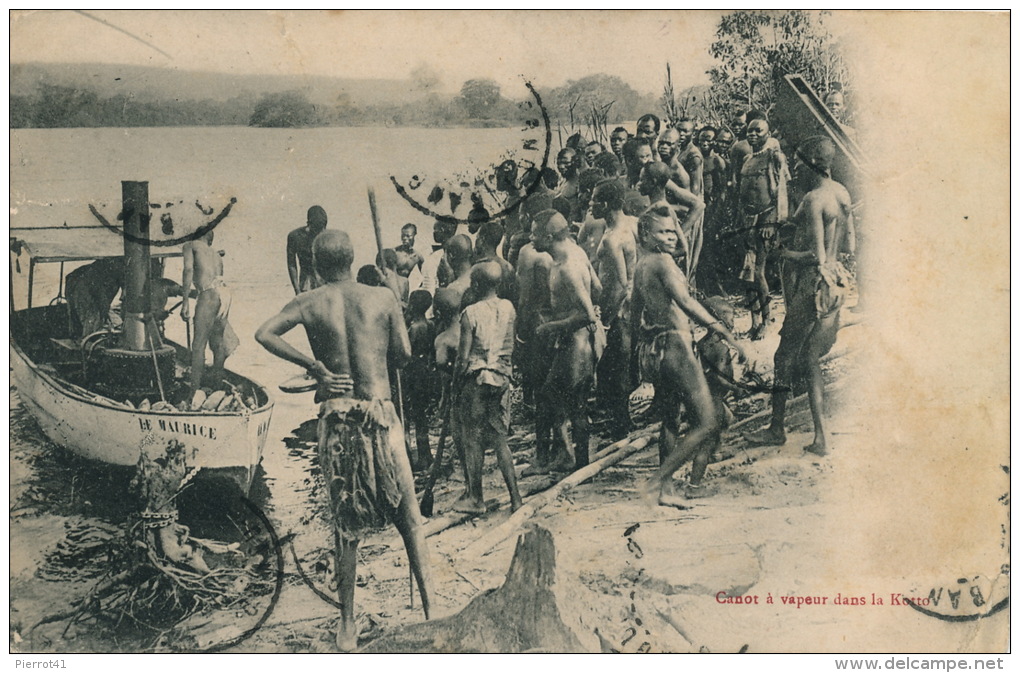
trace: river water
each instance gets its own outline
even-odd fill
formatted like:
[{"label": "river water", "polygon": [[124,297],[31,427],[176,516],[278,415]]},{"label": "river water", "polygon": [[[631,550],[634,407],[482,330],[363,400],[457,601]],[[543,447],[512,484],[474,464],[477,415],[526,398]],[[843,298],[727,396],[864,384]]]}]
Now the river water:
[{"label": "river water", "polygon": [[[122,180],[148,181],[150,202],[181,199],[219,208],[232,196],[238,200],[230,215],[216,230],[215,246],[226,251],[224,276],[234,290],[230,319],[242,342],[227,367],[264,384],[275,397],[275,409],[263,457],[263,471],[252,492],[281,534],[296,532],[295,546],[300,553],[328,545],[315,492],[311,420],[317,412],[311,393],[288,395],[278,392],[277,385],[298,373],[297,368],[266,353],[252,338],[257,327],[293,297],[284,260],[287,232],[304,224],[307,207],[317,203],[327,210],[329,227],[347,230],[356,246],[355,268],[372,262],[376,251],[365,187],[376,188],[385,246],[398,245],[400,225],[412,221],[420,227],[416,248],[424,253],[430,249],[432,220],[411,207],[395,191],[388,177],[420,176],[426,188],[441,178],[470,179],[476,168],[499,162],[506,149],[519,142],[517,129],[332,128],[291,130],[232,128],[75,129],[11,131],[11,226],[96,225],[87,205],[94,204],[111,219],[118,211]],[[11,386],[11,422],[12,592],[23,600],[12,603],[14,614],[59,598],[63,590],[30,581],[34,570],[44,555],[74,526],[122,521],[132,509],[116,501],[124,493],[125,478],[79,460],[49,444],[21,405]],[[34,304],[46,303],[57,294],[58,264],[48,264],[36,269]],[[167,321],[168,337],[184,344],[185,328],[175,312]],[[22,308],[27,280],[23,274],[13,277],[15,307]],[[181,262],[170,260],[165,276],[180,280]],[[304,335],[297,329],[291,336],[292,343],[308,351]],[[459,215],[464,216],[470,206],[466,198]]]}]

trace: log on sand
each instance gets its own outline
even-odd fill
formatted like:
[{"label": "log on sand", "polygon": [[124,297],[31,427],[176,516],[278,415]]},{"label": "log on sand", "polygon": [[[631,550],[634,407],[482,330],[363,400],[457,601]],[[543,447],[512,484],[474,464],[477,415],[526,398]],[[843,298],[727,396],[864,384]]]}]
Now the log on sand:
[{"label": "log on sand", "polygon": [[[428,518],[422,527],[423,536],[428,537],[433,536],[468,520],[482,516],[486,516],[493,511],[506,507],[509,503],[509,497],[506,493],[485,502],[488,510],[487,515],[480,515],[475,513],[466,513],[455,511],[448,512]],[[544,491],[556,484],[545,481],[535,484],[522,493],[522,497],[526,498]]]},{"label": "log on sand", "polygon": [[411,653],[513,653],[542,651],[563,653],[600,652],[601,648],[593,627],[584,624],[595,624],[584,593],[588,591],[569,573],[557,571],[557,553],[551,532],[536,525],[520,537],[504,585],[476,596],[462,611],[449,617],[410,625],[394,630],[367,644],[360,652]]},{"label": "log on sand", "polygon": [[[430,537],[468,520],[479,516],[477,514],[452,511],[429,518],[422,528],[425,537]],[[603,458],[627,446],[637,440],[652,436],[658,433],[660,424],[656,423],[632,434],[628,437],[597,450],[592,457],[593,461],[592,466]],[[554,489],[564,482],[550,484],[546,483],[531,487],[527,492],[522,494],[525,498],[545,492],[550,488]],[[504,494],[490,501],[490,511],[504,507],[509,503],[509,497]],[[595,473],[610,465],[604,463]],[[524,507],[530,506],[530,501],[525,503]],[[543,503],[539,508],[543,506],[549,503]]]},{"label": "log on sand", "polygon": [[552,488],[533,498],[527,502],[504,522],[490,531],[463,550],[462,554],[469,558],[473,556],[483,556],[489,553],[491,549],[514,533],[526,521],[542,508],[556,500],[559,496],[596,475],[604,469],[613,465],[648,446],[658,425],[648,427],[641,435],[614,444],[619,448],[611,452],[603,452],[603,457],[569,475]]}]

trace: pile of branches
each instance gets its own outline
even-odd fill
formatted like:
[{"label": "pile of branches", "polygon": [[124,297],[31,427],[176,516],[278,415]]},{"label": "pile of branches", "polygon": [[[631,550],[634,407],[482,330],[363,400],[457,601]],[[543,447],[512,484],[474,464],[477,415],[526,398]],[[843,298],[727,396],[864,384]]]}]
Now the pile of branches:
[{"label": "pile of branches", "polygon": [[29,634],[43,624],[67,621],[63,634],[74,624],[85,624],[108,630],[120,640],[149,639],[154,645],[188,617],[211,610],[249,610],[250,603],[273,592],[275,586],[274,545],[269,538],[229,544],[191,537],[188,528],[177,523],[175,499],[192,475],[187,469],[183,444],[171,440],[164,455],[154,460],[142,453],[132,487],[141,499],[141,514],[132,518],[118,535],[77,537],[89,541],[88,549],[79,554],[69,553],[67,540],[54,553],[61,557],[48,560],[49,567],[71,558],[80,563],[85,555],[101,560],[106,569],[84,597],[74,603],[68,611],[46,617],[29,629]]}]

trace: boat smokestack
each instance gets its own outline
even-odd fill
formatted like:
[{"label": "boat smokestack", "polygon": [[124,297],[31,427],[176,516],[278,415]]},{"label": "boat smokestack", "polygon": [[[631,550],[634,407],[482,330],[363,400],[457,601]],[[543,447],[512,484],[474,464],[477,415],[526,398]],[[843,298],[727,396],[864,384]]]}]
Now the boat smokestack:
[{"label": "boat smokestack", "polygon": [[122,181],[122,219],[124,232],[124,274],[122,308],[123,329],[117,347],[95,348],[89,353],[85,363],[85,377],[88,388],[118,400],[165,399],[166,388],[162,382],[173,382],[175,362],[173,346],[162,342],[151,318],[150,279],[150,246],[148,182]]},{"label": "boat smokestack", "polygon": [[149,299],[150,265],[149,227],[150,221],[148,190],[148,182],[122,181],[122,214],[124,230],[125,269],[124,290],[122,305],[123,331],[121,345],[123,349],[137,351],[148,351],[150,347],[148,336],[148,323],[146,316],[151,309]]}]

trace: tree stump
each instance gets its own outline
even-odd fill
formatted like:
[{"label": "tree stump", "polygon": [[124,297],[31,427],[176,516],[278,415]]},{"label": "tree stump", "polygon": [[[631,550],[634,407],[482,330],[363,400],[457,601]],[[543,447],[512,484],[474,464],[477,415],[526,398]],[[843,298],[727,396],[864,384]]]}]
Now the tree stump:
[{"label": "tree stump", "polygon": [[449,617],[402,627],[371,642],[359,651],[401,653],[451,653],[466,652],[489,653],[515,653],[535,651],[579,653],[600,651],[599,641],[594,632],[597,618],[595,611],[590,608],[591,592],[566,573],[557,573],[557,554],[551,532],[542,527],[534,526],[519,538],[509,570],[502,587],[479,594],[460,612]]}]

